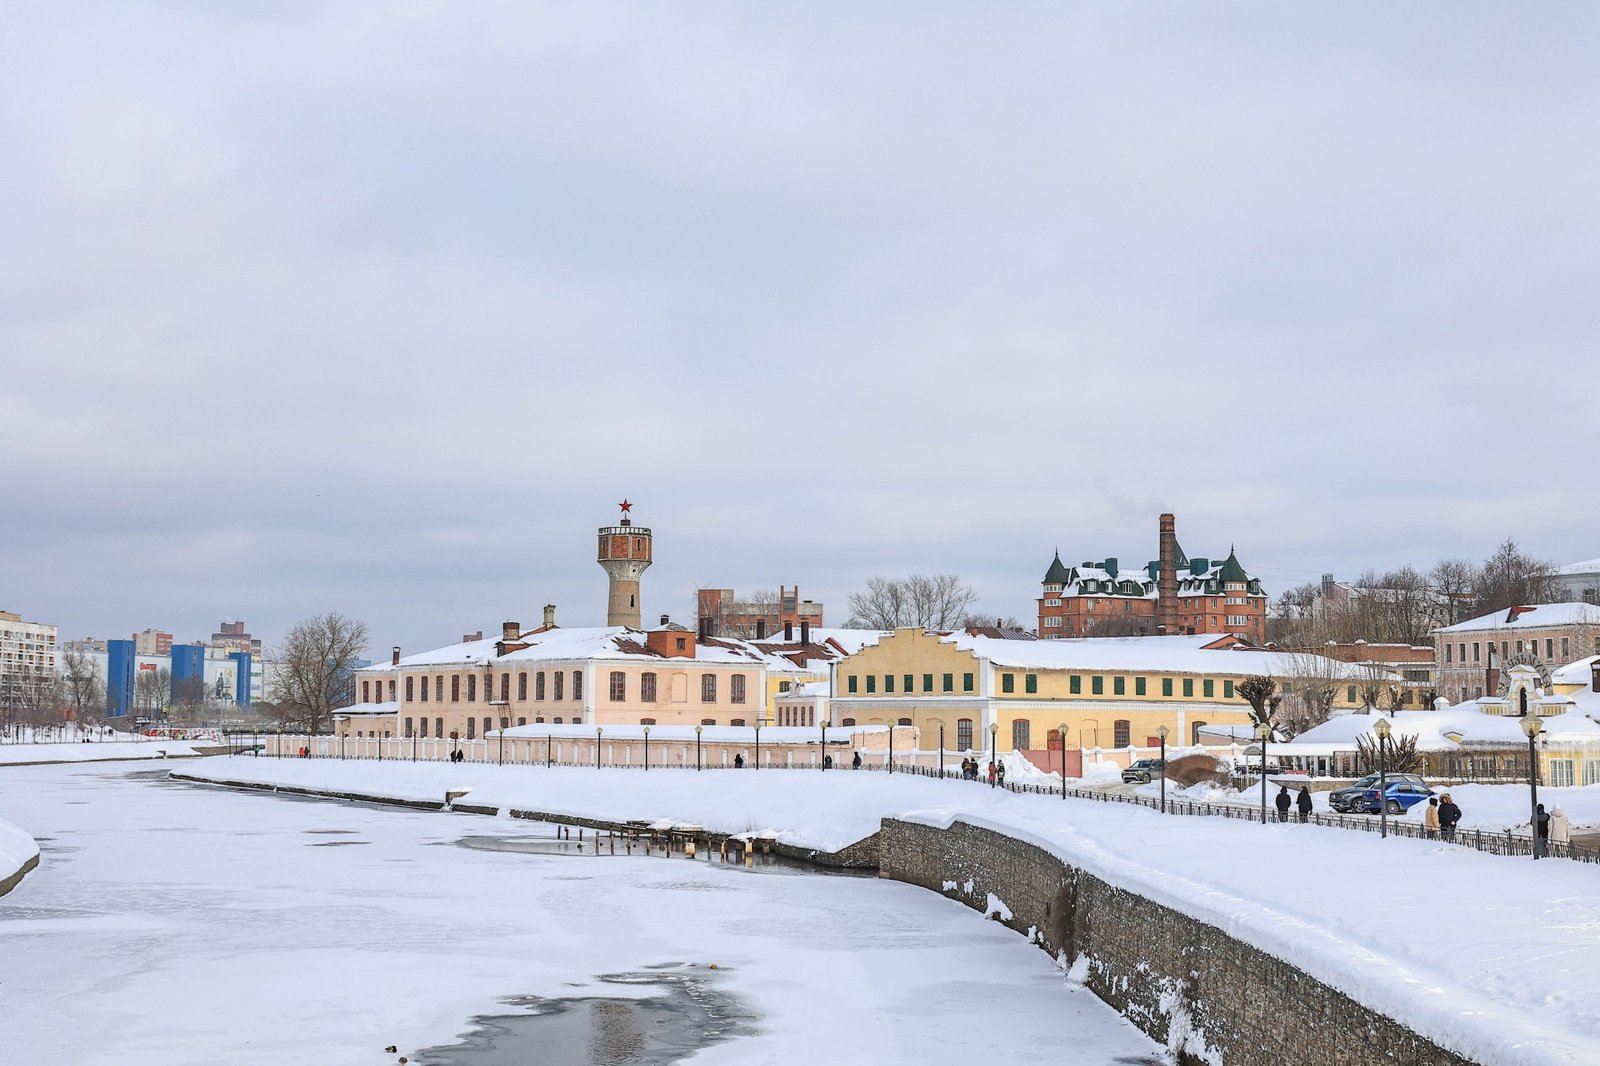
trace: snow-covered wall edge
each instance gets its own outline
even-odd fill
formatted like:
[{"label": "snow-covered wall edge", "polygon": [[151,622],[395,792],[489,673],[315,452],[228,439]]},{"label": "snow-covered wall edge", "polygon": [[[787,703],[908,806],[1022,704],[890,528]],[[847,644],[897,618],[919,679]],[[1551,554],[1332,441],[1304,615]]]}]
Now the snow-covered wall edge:
[{"label": "snow-covered wall edge", "polygon": [[946,895],[1023,934],[1055,957],[1064,970],[1154,1039],[1165,1043],[1181,1063],[1211,1066],[1279,1066],[1286,1062],[1396,1061],[1421,1066],[1471,1066],[1475,1061],[1453,1052],[1217,926],[1113,884],[1073,864],[1042,843],[1022,839],[1013,829],[983,826],[961,818],[946,821],[886,818],[879,838],[880,875]]},{"label": "snow-covered wall edge", "polygon": [[0,896],[4,896],[16,887],[28,873],[38,865],[40,852],[37,842],[21,828],[0,819]]}]

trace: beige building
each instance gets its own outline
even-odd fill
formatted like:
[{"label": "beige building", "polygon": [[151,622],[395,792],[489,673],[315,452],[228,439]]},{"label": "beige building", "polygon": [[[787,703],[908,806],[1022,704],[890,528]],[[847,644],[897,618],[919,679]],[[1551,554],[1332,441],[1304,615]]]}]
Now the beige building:
[{"label": "beige building", "polygon": [[0,685],[5,687],[53,679],[57,673],[58,629],[55,625],[25,621],[17,613],[0,611]]},{"label": "beige building", "polygon": [[1517,664],[1530,666],[1547,682],[1553,669],[1587,656],[1600,654],[1600,606],[1587,603],[1565,603],[1518,606],[1434,630],[1436,679],[1440,693],[1453,703],[1502,694],[1506,671]]}]

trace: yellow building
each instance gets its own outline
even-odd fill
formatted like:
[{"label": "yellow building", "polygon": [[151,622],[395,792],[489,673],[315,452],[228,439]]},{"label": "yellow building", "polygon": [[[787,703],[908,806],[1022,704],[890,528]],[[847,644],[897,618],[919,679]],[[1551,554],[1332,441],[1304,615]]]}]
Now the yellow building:
[{"label": "yellow building", "polygon": [[[1037,641],[1003,640],[961,633],[941,634],[910,628],[900,630],[834,665],[830,718],[837,725],[893,723],[918,726],[924,750],[939,744],[949,750],[982,750],[990,747],[990,727],[996,727],[995,745],[1001,750],[1036,750],[1059,746],[1056,731],[1065,724],[1069,748],[1104,749],[1157,746],[1160,726],[1168,727],[1168,744],[1194,744],[1202,725],[1248,725],[1251,708],[1238,694],[1238,684],[1251,675],[1283,676],[1286,664],[1276,653],[1239,649],[1243,642],[1227,634]],[[1341,689],[1336,706],[1349,706],[1355,695]],[[1329,663],[1330,676],[1341,677],[1349,664]]]}]

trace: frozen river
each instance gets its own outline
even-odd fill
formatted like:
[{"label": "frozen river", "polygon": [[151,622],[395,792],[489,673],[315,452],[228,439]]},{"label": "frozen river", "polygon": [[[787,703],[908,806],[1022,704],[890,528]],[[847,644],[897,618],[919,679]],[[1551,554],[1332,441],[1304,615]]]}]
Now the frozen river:
[{"label": "frozen river", "polygon": [[651,1062],[740,1063],[1053,1062],[1097,1066],[1165,1062],[1164,1053],[1091,995],[1067,983],[1043,952],[954,902],[902,884],[770,866],[752,869],[674,858],[550,853],[551,827],[532,823],[248,794],[170,783],[162,770],[112,765],[0,769],[0,814],[40,839],[43,864],[0,904],[0,1061],[17,1066],[395,1063],[402,1054],[423,1066]]}]

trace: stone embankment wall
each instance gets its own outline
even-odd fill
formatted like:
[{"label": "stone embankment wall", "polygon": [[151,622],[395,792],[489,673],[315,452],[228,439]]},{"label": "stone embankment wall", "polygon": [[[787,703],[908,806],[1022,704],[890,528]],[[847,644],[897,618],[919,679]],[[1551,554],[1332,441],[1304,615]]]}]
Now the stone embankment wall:
[{"label": "stone embankment wall", "polygon": [[26,875],[38,866],[41,858],[36,854],[27,860],[12,875],[0,879],[0,896],[4,896],[18,886]]},{"label": "stone embankment wall", "polygon": [[1284,962],[1198,920],[1097,879],[1038,846],[959,821],[944,829],[885,818],[879,837],[880,875],[942,893],[1001,920],[1056,957],[1095,994],[1178,1055],[1180,1063],[1213,1066],[1283,1066],[1287,1063],[1314,1063],[1320,1066],[1476,1066]]}]

